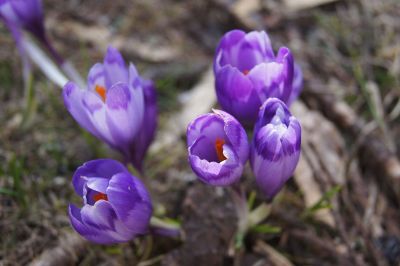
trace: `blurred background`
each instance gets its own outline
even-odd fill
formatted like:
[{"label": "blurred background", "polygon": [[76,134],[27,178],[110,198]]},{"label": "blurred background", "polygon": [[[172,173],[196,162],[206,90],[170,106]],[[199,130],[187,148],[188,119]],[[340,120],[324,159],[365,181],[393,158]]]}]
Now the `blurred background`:
[{"label": "blurred background", "polygon": [[[25,104],[21,62],[14,42],[4,25],[0,27],[0,265],[189,265],[400,265],[400,140],[400,2],[396,0],[235,0],[152,0],[142,1],[106,0],[66,1],[44,0],[46,28],[57,50],[77,67],[83,78],[94,63],[101,61],[109,43],[119,49],[126,60],[135,63],[142,75],[156,81],[160,113],[157,137],[147,156],[145,170],[156,213],[169,216],[182,222],[186,238],[184,242],[161,237],[144,237],[122,245],[103,246],[87,243],[71,229],[67,213],[68,202],[81,202],[74,193],[70,182],[72,174],[82,162],[103,157],[122,159],[106,146],[79,127],[63,106],[60,89],[48,81],[38,69],[34,74],[34,102],[29,123],[23,123]],[[226,191],[206,186],[198,181],[187,163],[185,132],[187,123],[199,114],[209,112],[216,105],[211,68],[216,45],[225,32],[235,28],[246,30],[267,30],[275,50],[284,45],[291,49],[304,74],[304,88],[299,100],[291,109],[301,122],[303,129],[302,156],[294,176],[274,201],[264,229],[249,233],[241,250],[233,254],[231,248],[237,220],[231,199]],[[256,191],[250,169],[246,169],[243,181],[248,193]]]}]

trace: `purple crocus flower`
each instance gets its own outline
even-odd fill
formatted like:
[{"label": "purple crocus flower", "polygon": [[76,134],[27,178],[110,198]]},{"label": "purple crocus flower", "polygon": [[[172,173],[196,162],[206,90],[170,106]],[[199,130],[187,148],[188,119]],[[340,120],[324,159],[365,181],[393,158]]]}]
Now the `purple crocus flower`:
[{"label": "purple crocus flower", "polygon": [[63,90],[64,103],[70,113],[80,125],[94,135],[108,144],[113,148],[121,152],[125,157],[127,161],[131,162],[139,169],[141,169],[141,161],[154,135],[156,124],[157,112],[154,86],[151,82],[143,79],[138,74],[136,69],[132,63],[127,69],[121,55],[116,49],[109,47],[103,63],[95,64],[91,69],[88,76],[88,87],[86,90],[80,89],[74,82],[68,82],[65,86]]},{"label": "purple crocus flower", "polygon": [[272,199],[280,190],[284,184],[292,175],[297,165],[300,156],[301,140],[301,127],[298,121],[290,112],[284,102],[276,98],[269,98],[262,106],[259,113],[258,120],[255,126],[253,139],[251,147],[250,160],[254,175],[257,183],[268,199]]},{"label": "purple crocus flower", "polygon": [[124,242],[128,241],[139,235],[148,233],[150,219],[152,214],[152,206],[149,194],[140,180],[130,174],[126,168],[119,162],[109,159],[101,159],[90,161],[79,167],[74,174],[72,182],[76,193],[83,198],[84,206],[80,209],[71,203],[69,206],[69,215],[71,223],[74,229],[85,238],[90,241],[101,244],[110,244]]},{"label": "purple crocus flower", "polygon": [[285,47],[281,47],[275,57],[269,37],[265,31],[258,32],[254,31],[247,34],[240,30],[234,30],[225,34],[221,40],[217,49],[214,61],[214,69],[217,98],[220,104],[224,110],[230,113],[245,125],[249,126],[254,124],[257,118],[257,114],[262,103],[267,99],[273,97],[278,98],[288,104],[293,88],[293,80],[300,77],[294,77],[294,64],[292,55],[289,49]]},{"label": "purple crocus flower", "polygon": [[42,4],[42,0],[0,0],[0,17],[4,20],[6,24],[15,26],[21,28],[23,28],[30,32],[38,38],[42,40],[45,39],[44,21]]},{"label": "purple crocus flower", "polygon": [[242,174],[244,166],[248,158],[249,152],[249,146],[246,133],[240,123],[232,116],[224,111],[214,110],[214,113],[209,113],[198,117],[189,124],[187,130],[187,138],[189,158],[190,165],[198,177],[205,183],[216,186],[227,186],[239,180]]}]

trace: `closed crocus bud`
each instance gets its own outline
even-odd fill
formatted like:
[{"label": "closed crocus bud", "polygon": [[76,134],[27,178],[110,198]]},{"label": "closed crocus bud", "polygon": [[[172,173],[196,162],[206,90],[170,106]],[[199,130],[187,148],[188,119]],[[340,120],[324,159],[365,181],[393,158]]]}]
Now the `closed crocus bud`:
[{"label": "closed crocus bud", "polygon": [[189,124],[187,130],[187,137],[189,160],[191,166],[195,174],[205,183],[216,186],[227,186],[239,180],[242,174],[244,166],[248,158],[249,150],[249,146],[246,133],[242,126],[234,117],[223,111],[218,110],[214,110],[214,113],[205,114],[198,117]]},{"label": "closed crocus bud", "polygon": [[251,149],[250,159],[253,172],[256,177],[256,182],[265,195],[270,200],[277,194],[285,183],[292,175],[299,160],[301,144],[301,127],[298,121],[290,112],[284,102],[276,98],[269,98],[262,106],[259,113],[258,120],[255,126],[253,139]]},{"label": "closed crocus bud", "polygon": [[268,34],[263,31],[259,32],[255,31],[248,33],[238,30],[234,30],[225,34],[221,40],[217,49],[214,61],[214,67],[216,90],[218,101],[223,109],[233,115],[243,124],[247,126],[251,126],[255,123],[259,109],[263,102],[267,99],[273,97],[280,98],[283,102],[288,103],[293,87],[293,80],[294,64],[292,55],[289,49],[285,47],[281,47],[275,56]]},{"label": "closed crocus bud", "polygon": [[78,168],[73,177],[73,185],[76,193],[83,198],[83,206],[81,209],[70,203],[69,210],[69,215],[72,226],[78,233],[88,240],[100,244],[110,244],[124,242],[128,241],[139,235],[148,233],[149,224],[152,213],[152,204],[148,193],[146,189],[139,179],[131,175],[125,167],[119,162],[109,159],[102,159],[90,161]]},{"label": "closed crocus bud", "polygon": [[42,0],[0,0],[0,17],[4,20],[6,24],[10,24],[17,27],[25,29],[33,34],[38,38],[42,40],[45,34],[43,19],[43,15]]},{"label": "closed crocus bud", "polygon": [[88,76],[88,89],[80,89],[75,83],[71,82],[67,83],[63,90],[64,103],[70,113],[80,125],[94,135],[122,153],[129,162],[139,165],[137,161],[142,159],[146,150],[154,135],[154,131],[156,123],[155,91],[150,82],[142,79],[138,74],[133,64],[127,68],[121,55],[116,49],[109,47],[103,63],[99,63],[94,65],[91,69]]}]

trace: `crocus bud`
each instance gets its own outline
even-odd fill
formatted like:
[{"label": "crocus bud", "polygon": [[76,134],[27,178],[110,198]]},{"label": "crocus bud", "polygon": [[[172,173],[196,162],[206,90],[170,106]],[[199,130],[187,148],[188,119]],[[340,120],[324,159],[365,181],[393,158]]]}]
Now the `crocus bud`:
[{"label": "crocus bud", "polygon": [[72,182],[76,193],[83,198],[83,207],[80,209],[71,203],[69,206],[69,215],[72,226],[78,233],[88,240],[100,244],[110,244],[124,242],[128,241],[139,235],[148,233],[149,224],[152,213],[152,204],[147,190],[139,179],[131,175],[125,167],[119,162],[109,159],[101,159],[90,161],[78,168],[74,174]]},{"label": "crocus bud", "polygon": [[255,123],[259,109],[263,102],[267,99],[273,97],[280,98],[283,102],[288,103],[293,89],[294,64],[292,55],[289,49],[285,47],[281,47],[275,57],[270,40],[266,32],[263,31],[259,32],[255,31],[248,33],[238,30],[234,30],[225,34],[221,40],[217,49],[214,61],[214,69],[217,98],[219,103],[223,109],[233,115],[243,124],[247,126],[251,126]]},{"label": "crocus bud", "polygon": [[23,28],[30,32],[38,38],[42,40],[45,34],[43,19],[43,15],[42,0],[0,0],[0,16],[5,22],[5,23],[16,27]]},{"label": "crocus bud", "polygon": [[296,118],[292,116],[286,105],[280,100],[276,98],[269,98],[262,106],[259,113],[258,120],[255,126],[253,139],[251,149],[250,159],[253,172],[256,177],[257,184],[269,200],[273,198],[280,190],[285,183],[292,175],[299,160],[301,144],[301,128],[300,124]]},{"label": "crocus bud", "polygon": [[239,180],[242,174],[244,166],[248,158],[249,150],[249,146],[246,133],[242,126],[234,117],[223,111],[218,110],[214,110],[214,113],[209,113],[198,117],[189,124],[187,130],[187,137],[189,160],[191,166],[195,174],[205,183],[216,186],[227,186]]},{"label": "crocus bud", "polygon": [[154,89],[150,83],[142,79],[138,74],[133,64],[127,68],[121,55],[116,49],[109,47],[103,64],[99,63],[94,65],[91,69],[88,76],[88,89],[80,89],[74,82],[68,82],[63,89],[63,94],[65,106],[78,123],[84,128],[94,135],[108,144],[113,148],[119,151],[125,156],[126,160],[132,162],[137,166],[140,164],[136,161],[143,157],[154,135],[154,131],[156,123],[155,93]]}]

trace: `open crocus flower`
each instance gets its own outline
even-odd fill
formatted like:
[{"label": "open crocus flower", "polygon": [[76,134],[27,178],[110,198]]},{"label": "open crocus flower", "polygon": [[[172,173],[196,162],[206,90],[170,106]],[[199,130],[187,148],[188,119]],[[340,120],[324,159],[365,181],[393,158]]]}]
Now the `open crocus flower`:
[{"label": "open crocus flower", "polygon": [[300,156],[301,140],[301,128],[300,124],[296,118],[292,116],[286,105],[280,100],[276,98],[269,98],[262,106],[260,110],[258,120],[255,126],[253,141],[251,146],[250,161],[257,183],[268,199],[272,199],[280,190],[285,183],[292,175],[297,165]]},{"label": "open crocus flower", "polygon": [[125,167],[119,162],[109,159],[102,159],[90,161],[78,168],[73,177],[73,185],[76,193],[83,198],[84,206],[80,209],[71,203],[69,207],[69,215],[72,226],[78,233],[90,241],[101,244],[110,244],[124,242],[128,241],[139,235],[148,233],[150,219],[152,214],[152,204],[148,193],[146,189],[139,179],[131,175]]},{"label": "open crocus flower", "polygon": [[154,87],[150,81],[143,80],[138,74],[133,64],[127,68],[121,55],[116,49],[109,47],[103,64],[99,63],[94,65],[91,69],[88,76],[88,89],[80,89],[75,83],[71,82],[67,83],[63,90],[64,103],[70,113],[80,125],[94,135],[122,153],[125,157],[127,161],[134,163],[137,168],[141,169],[141,161],[150,143],[153,138],[156,125],[156,117],[157,113]]},{"label": "open crocus flower", "polygon": [[198,117],[189,124],[187,130],[187,139],[190,165],[198,177],[205,183],[216,186],[227,186],[239,180],[242,174],[244,166],[248,158],[249,150],[249,146],[246,133],[242,126],[234,117],[223,111],[218,110],[214,110],[214,113],[205,114]]},{"label": "open crocus flower", "polygon": [[[276,97],[287,103],[291,96],[293,89],[294,64],[292,55],[289,49],[285,47],[281,47],[275,57],[269,37],[264,31],[259,32],[255,31],[248,33],[238,30],[234,30],[225,34],[221,40],[217,49],[214,61],[214,69],[217,98],[222,108],[237,118],[243,124],[248,126],[254,124],[260,107],[265,100],[272,97]],[[294,77],[297,78],[302,79],[302,77]]]},{"label": "open crocus flower", "polygon": [[0,17],[4,20],[7,25],[11,25],[16,27],[23,28],[30,32],[38,38],[43,40],[45,35],[42,2],[41,0],[0,0]]}]

